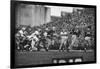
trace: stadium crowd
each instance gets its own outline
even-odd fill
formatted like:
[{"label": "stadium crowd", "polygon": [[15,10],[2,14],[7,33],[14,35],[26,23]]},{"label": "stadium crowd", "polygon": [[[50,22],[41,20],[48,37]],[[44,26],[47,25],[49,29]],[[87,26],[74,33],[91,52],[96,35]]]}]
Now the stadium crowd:
[{"label": "stadium crowd", "polygon": [[95,44],[94,41],[95,43],[94,32],[95,34],[94,17],[93,12],[90,13],[92,14],[87,14],[86,12],[87,8],[85,11],[85,14],[83,11],[80,15],[80,13],[74,13],[67,15],[69,16],[64,16],[55,21],[38,26],[31,27],[29,26],[22,26],[20,25],[16,27],[16,32],[15,36],[16,42],[15,40],[16,46],[16,50],[23,51],[40,51],[41,49],[45,49],[46,51],[54,49],[53,50],[65,51],[64,50],[68,51],[71,50],[93,50],[95,48]]}]

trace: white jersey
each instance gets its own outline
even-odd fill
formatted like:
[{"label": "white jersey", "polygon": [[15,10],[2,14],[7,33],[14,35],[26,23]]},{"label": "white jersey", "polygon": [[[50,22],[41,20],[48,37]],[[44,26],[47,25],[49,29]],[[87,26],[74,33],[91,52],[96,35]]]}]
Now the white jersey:
[{"label": "white jersey", "polygon": [[40,32],[36,31],[33,33],[29,36],[28,35],[29,39],[31,38],[35,40],[36,41],[40,40],[39,39],[36,35],[39,35],[39,33]]},{"label": "white jersey", "polygon": [[34,41],[39,41],[39,38],[36,36],[35,36],[32,38],[36,40]]},{"label": "white jersey", "polygon": [[38,33],[40,32],[36,31],[30,35],[29,38],[30,38],[35,36],[40,34]]},{"label": "white jersey", "polygon": [[35,36],[35,34],[33,33],[28,37],[31,38]]},{"label": "white jersey", "polygon": [[61,32],[60,34],[62,39],[66,39],[67,38],[66,34],[67,36],[67,32]]},{"label": "white jersey", "polygon": [[35,35],[39,35],[40,34],[39,31],[35,31],[34,33]]},{"label": "white jersey", "polygon": [[24,33],[21,29],[19,32],[22,37],[24,36]]},{"label": "white jersey", "polygon": [[46,32],[45,32],[42,34],[46,37],[48,33]]}]

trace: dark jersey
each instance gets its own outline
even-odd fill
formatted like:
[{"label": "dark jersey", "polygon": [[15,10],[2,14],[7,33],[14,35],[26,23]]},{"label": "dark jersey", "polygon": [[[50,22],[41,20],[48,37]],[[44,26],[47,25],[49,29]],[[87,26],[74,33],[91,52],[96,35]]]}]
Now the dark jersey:
[{"label": "dark jersey", "polygon": [[89,38],[92,34],[91,30],[90,29],[86,29],[88,30],[85,30],[85,36],[89,36]]},{"label": "dark jersey", "polygon": [[73,31],[69,34],[77,35],[77,37],[79,37],[81,33],[78,29],[78,31],[71,30]]},{"label": "dark jersey", "polygon": [[56,32],[52,30],[51,30],[47,32],[48,34],[46,35],[54,36],[52,35]]},{"label": "dark jersey", "polygon": [[81,33],[82,32],[78,31],[76,33],[77,37],[79,37]]},{"label": "dark jersey", "polygon": [[53,37],[53,33],[54,35],[55,31],[51,30],[47,32],[47,37],[50,39],[54,38]]},{"label": "dark jersey", "polygon": [[88,32],[85,32],[85,36],[89,36],[90,37],[91,36],[91,32],[90,31],[86,31]]}]

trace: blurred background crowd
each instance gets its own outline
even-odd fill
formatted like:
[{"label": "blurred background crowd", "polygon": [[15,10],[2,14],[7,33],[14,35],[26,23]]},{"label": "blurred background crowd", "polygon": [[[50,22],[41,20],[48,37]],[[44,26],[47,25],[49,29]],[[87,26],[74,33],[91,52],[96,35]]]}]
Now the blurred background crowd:
[{"label": "blurred background crowd", "polygon": [[51,16],[51,22],[38,26],[33,26],[35,27],[20,25],[16,25],[15,41],[16,45],[14,46],[16,46],[16,50],[21,51],[41,51],[41,49],[43,49],[47,51],[50,50],[60,50],[58,51],[64,50],[62,51],[67,50],[65,51],[74,50],[94,50],[95,46],[95,10],[92,8],[84,8],[83,10],[77,9],[79,10],[72,12],[74,13],[67,13],[62,11],[61,13],[62,13],[61,17]]}]

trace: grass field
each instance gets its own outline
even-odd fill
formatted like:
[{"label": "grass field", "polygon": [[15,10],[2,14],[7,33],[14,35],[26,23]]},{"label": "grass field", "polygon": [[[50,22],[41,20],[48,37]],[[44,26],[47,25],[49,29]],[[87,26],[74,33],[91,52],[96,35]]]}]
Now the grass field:
[{"label": "grass field", "polygon": [[51,51],[45,52],[46,51],[32,52],[16,52],[16,64],[17,66],[21,66],[25,65],[23,66],[28,65],[35,65],[48,64],[52,64],[52,59],[57,58],[67,58],[78,57],[82,57],[83,58],[83,62],[95,61],[93,60],[95,60],[94,51],[86,51],[88,52],[80,51],[75,51],[65,52],[61,52],[54,50],[55,51]]}]

